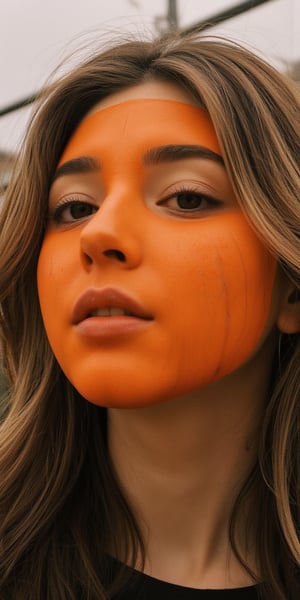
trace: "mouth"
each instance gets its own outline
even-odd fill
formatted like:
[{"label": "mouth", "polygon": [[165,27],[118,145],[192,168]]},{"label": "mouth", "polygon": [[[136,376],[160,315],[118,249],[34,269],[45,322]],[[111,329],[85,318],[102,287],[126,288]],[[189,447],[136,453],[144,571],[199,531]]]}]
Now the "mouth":
[{"label": "mouth", "polygon": [[97,318],[127,317],[149,321],[154,318],[141,303],[121,291],[114,288],[108,288],[96,289],[87,289],[79,298],[75,304],[72,313],[72,324],[77,325],[86,319]]},{"label": "mouth", "polygon": [[99,308],[91,310],[89,314],[88,314],[86,318],[99,317],[104,317],[123,316],[128,316],[133,317],[137,316],[135,314],[123,309],[116,307],[107,307],[105,308]]}]

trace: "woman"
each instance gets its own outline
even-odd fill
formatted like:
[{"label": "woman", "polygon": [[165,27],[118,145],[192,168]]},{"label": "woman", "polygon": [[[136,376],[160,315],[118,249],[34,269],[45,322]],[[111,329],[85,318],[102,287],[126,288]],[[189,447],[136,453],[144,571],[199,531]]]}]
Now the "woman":
[{"label": "woman", "polygon": [[299,383],[300,377],[299,216],[299,102],[293,85],[264,62],[239,46],[217,39],[177,36],[149,42],[125,42],[94,56],[48,88],[33,119],[15,177],[1,215],[1,320],[4,360],[11,383],[10,409],[1,429],[1,599],[139,598],[299,598]]}]

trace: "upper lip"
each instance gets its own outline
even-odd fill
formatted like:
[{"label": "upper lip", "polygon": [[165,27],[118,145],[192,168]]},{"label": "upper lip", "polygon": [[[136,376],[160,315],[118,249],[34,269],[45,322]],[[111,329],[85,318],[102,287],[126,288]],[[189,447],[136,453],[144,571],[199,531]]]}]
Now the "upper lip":
[{"label": "upper lip", "polygon": [[137,301],[121,291],[114,288],[105,288],[101,289],[95,288],[90,288],[83,293],[78,299],[73,307],[72,316],[72,323],[76,324],[89,317],[91,312],[94,310],[114,307],[122,309],[131,315],[139,318],[149,320],[154,317]]}]

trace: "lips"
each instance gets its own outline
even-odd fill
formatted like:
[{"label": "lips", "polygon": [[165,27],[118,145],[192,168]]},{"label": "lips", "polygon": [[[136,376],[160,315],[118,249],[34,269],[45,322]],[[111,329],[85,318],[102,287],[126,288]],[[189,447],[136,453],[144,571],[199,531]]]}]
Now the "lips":
[{"label": "lips", "polygon": [[79,298],[75,304],[72,313],[72,324],[77,325],[86,319],[94,317],[105,318],[127,316],[147,320],[152,320],[153,316],[138,302],[117,289],[112,288],[96,289],[87,289]]}]

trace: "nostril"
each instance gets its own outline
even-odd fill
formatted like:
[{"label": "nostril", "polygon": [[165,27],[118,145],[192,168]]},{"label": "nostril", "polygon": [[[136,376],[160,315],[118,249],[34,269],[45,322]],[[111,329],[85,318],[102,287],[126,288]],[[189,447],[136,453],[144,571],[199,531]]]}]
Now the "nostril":
[{"label": "nostril", "polygon": [[125,262],[126,260],[125,254],[119,250],[111,249],[112,250],[107,250],[103,252],[104,255],[109,258],[115,258],[119,261],[121,262]]},{"label": "nostril", "polygon": [[91,265],[93,262],[92,258],[86,253],[85,252],[83,253],[84,259],[87,265]]}]

